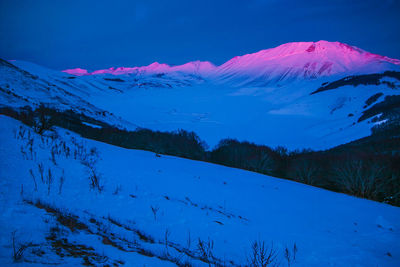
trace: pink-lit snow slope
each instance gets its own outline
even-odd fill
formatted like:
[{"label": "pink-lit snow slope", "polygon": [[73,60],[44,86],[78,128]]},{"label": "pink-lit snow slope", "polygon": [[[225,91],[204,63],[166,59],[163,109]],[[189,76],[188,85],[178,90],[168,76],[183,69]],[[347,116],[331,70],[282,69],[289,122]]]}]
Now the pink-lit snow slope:
[{"label": "pink-lit snow slope", "polygon": [[155,62],[147,66],[137,67],[120,67],[116,68],[112,67],[108,69],[95,70],[95,71],[89,73],[88,71],[80,68],[64,70],[62,71],[70,74],[80,76],[86,75],[109,74],[118,75],[134,73],[147,74],[167,73],[178,72],[201,75],[206,75],[211,72],[215,71],[216,67],[211,63],[206,61],[204,62],[198,61],[194,61],[181,65],[175,66],[171,66],[166,64],[162,64]]},{"label": "pink-lit snow slope", "polygon": [[260,51],[256,53],[236,57],[219,66],[213,76],[217,79],[224,82],[231,82],[237,85],[247,85],[260,86],[270,83],[276,83],[284,81],[305,80],[315,79],[321,77],[337,76],[343,74],[347,75],[376,73],[388,70],[400,70],[400,60],[390,58],[370,53],[356,47],[338,42],[318,41],[320,42],[297,42],[284,44],[274,48]]},{"label": "pink-lit snow slope", "polygon": [[250,82],[265,81],[273,81],[278,82],[283,80],[304,79],[313,79],[325,76],[330,76],[343,73],[350,74],[362,74],[381,72],[387,70],[400,70],[400,60],[394,59],[379,55],[370,53],[353,46],[338,42],[319,41],[317,42],[295,42],[284,44],[274,48],[258,51],[260,52],[235,57],[223,64],[217,67],[208,61],[204,62],[196,61],[177,66],[170,66],[166,64],[153,63],[147,66],[127,68],[123,67],[100,70],[94,71],[89,73],[85,70],[79,69],[64,70],[64,72],[75,75],[88,75],[103,74],[107,73],[116,75],[132,73],[138,73],[147,74],[181,72],[215,78],[222,81]]}]

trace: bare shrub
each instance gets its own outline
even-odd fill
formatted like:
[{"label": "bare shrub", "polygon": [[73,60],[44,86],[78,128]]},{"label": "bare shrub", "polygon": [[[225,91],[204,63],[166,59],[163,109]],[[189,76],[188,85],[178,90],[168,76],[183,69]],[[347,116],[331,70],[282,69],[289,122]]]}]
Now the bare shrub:
[{"label": "bare shrub", "polygon": [[335,182],[340,188],[344,192],[361,197],[366,198],[376,199],[382,190],[384,192],[384,183],[381,179],[386,176],[384,167],[375,162],[369,162],[365,160],[357,159],[349,159],[351,160],[342,161],[338,163],[333,167],[334,171]]},{"label": "bare shrub", "polygon": [[270,247],[267,246],[264,241],[254,241],[251,246],[251,253],[248,259],[248,266],[253,267],[279,266],[278,265],[277,260],[278,253],[276,249],[274,248],[273,243],[272,243]]},{"label": "bare shrub", "polygon": [[214,257],[213,254],[214,243],[212,239],[211,241],[209,237],[207,241],[204,241],[199,238],[198,240],[197,247],[197,253],[198,253],[201,260],[207,263],[211,263],[212,262]]},{"label": "bare shrub", "polygon": [[293,167],[292,175],[296,180],[306,184],[313,185],[317,184],[318,174],[320,173],[320,169],[315,161],[313,161],[309,159],[297,159],[293,164],[292,169]]},{"label": "bare shrub", "polygon": [[100,183],[101,179],[101,175],[98,173],[94,167],[92,167],[88,169],[89,175],[88,177],[90,182],[90,188],[93,189],[98,190],[96,191],[100,192],[103,190],[103,186]]},{"label": "bare shrub", "polygon": [[91,148],[89,152],[81,145],[78,145],[76,151],[76,156],[80,158],[82,164],[89,168],[91,168],[96,165],[96,164],[99,159],[99,153],[97,149],[95,147]]},{"label": "bare shrub", "polygon": [[98,190],[99,193],[103,190],[103,186],[101,184],[101,174],[97,172],[96,167],[97,162],[99,158],[99,154],[97,149],[95,148],[91,148],[89,153],[87,151],[83,145],[78,143],[73,139],[72,140],[73,144],[75,145],[74,156],[75,159],[80,159],[81,163],[81,164],[85,166],[88,172],[89,176],[88,176],[90,183],[90,188]]},{"label": "bare shrub", "polygon": [[34,111],[36,111],[35,116],[33,119],[33,127],[34,131],[40,135],[42,135],[46,130],[50,130],[53,124],[52,121],[51,116],[47,114],[46,113],[47,108],[42,104]]},{"label": "bare shrub", "polygon": [[274,160],[268,152],[262,151],[259,160],[257,163],[256,171],[263,173],[272,173],[275,169],[276,168],[275,165],[276,164]]},{"label": "bare shrub", "polygon": [[386,183],[383,201],[390,204],[400,206],[400,174],[396,173],[391,173],[386,181]]}]

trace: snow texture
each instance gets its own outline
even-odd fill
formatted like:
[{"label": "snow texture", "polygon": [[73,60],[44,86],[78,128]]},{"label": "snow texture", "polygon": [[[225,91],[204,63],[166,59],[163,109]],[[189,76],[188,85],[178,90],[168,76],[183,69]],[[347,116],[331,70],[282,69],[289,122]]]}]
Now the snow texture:
[{"label": "snow texture", "polygon": [[[60,128],[40,136],[19,122],[0,115],[0,203],[1,214],[0,221],[0,266],[39,266],[46,263],[62,266],[82,265],[86,260],[97,266],[123,262],[127,266],[174,266],[173,261],[160,258],[166,257],[184,262],[190,262],[195,266],[208,266],[197,247],[198,240],[213,240],[212,257],[208,255],[210,261],[228,266],[245,264],[250,253],[251,241],[264,240],[269,247],[272,243],[278,254],[278,258],[282,266],[286,266],[283,250],[287,247],[291,249],[295,243],[298,249],[293,266],[400,266],[400,208],[328,191],[297,183],[241,170],[163,155],[159,157],[150,152],[123,149],[83,138]],[[32,244],[23,254],[25,262],[13,263],[11,235],[14,230],[17,244]],[[91,169],[100,177],[99,190],[90,187]],[[78,247],[83,256],[67,256]],[[40,165],[44,171],[44,178],[42,183]],[[49,171],[54,179],[48,184]]]}]

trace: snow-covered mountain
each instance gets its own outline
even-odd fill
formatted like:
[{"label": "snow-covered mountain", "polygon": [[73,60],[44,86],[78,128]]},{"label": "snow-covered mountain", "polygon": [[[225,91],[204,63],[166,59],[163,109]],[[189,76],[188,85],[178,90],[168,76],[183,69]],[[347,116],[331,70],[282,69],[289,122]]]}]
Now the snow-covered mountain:
[{"label": "snow-covered mountain", "polygon": [[400,60],[390,58],[370,53],[358,48],[339,42],[317,41],[319,42],[296,42],[284,44],[277,47],[250,54],[235,57],[223,64],[217,67],[209,62],[203,62],[197,61],[178,66],[170,66],[166,64],[160,64],[156,62],[144,67],[113,68],[102,70],[98,70],[91,72],[80,68],[74,69],[64,70],[64,72],[75,75],[88,75],[105,74],[105,73],[117,75],[134,73],[136,74],[140,73],[147,74],[181,72],[195,74],[224,81],[228,81],[232,80],[240,85],[245,85],[251,82],[258,82],[260,85],[272,82],[278,82],[291,81],[301,79],[315,79],[321,77],[334,76],[342,74],[346,75],[375,73],[387,70],[399,70]]},{"label": "snow-covered mountain", "polygon": [[275,48],[260,51],[256,53],[235,57],[217,68],[216,77],[225,81],[232,81],[241,85],[258,84],[256,85],[261,86],[274,82],[274,83],[292,81],[304,79],[308,80],[332,76],[374,73],[390,69],[395,69],[399,70],[400,61],[374,54],[369,53],[358,48],[343,43],[335,42],[320,41],[318,42],[297,42],[284,44]]},{"label": "snow-covered mountain", "polygon": [[[10,62],[15,68],[35,76],[37,80],[29,82],[34,88],[41,88],[41,94],[34,94],[18,81],[14,84],[9,80],[21,80],[7,69],[13,69],[3,64],[1,87],[19,96],[25,95],[37,102],[43,101],[65,109],[69,107],[88,110],[99,109],[90,113],[106,111],[117,117],[118,123],[123,127],[131,128],[136,126],[158,130],[176,130],[180,128],[194,131],[212,147],[223,138],[235,138],[273,146],[282,145],[292,148],[303,148],[308,147],[316,149],[327,148],[357,139],[369,135],[372,127],[388,118],[379,118],[379,114],[366,120],[360,120],[365,112],[375,104],[384,101],[386,96],[399,95],[400,83],[399,79],[400,64],[399,60],[370,53],[349,45],[337,42],[318,41],[290,43],[255,53],[234,58],[219,66],[215,66],[211,63],[197,61],[178,66],[156,63],[143,67],[122,67],[91,71],[80,69],[67,70],[60,72],[46,69],[30,63],[19,61]],[[2,104],[11,103],[22,106],[28,104],[6,92],[3,96]],[[331,83],[336,84],[335,90],[320,90]],[[372,96],[379,95],[371,105],[367,103]],[[373,75],[365,78],[350,78],[358,75]],[[52,85],[45,87],[35,86],[39,83]],[[65,103],[71,97],[76,99]],[[380,76],[374,77],[377,72]]]}]

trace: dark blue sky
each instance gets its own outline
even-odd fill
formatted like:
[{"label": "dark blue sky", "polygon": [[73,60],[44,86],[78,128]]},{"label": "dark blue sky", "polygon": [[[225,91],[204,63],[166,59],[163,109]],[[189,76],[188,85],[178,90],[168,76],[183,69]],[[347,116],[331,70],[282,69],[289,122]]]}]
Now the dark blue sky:
[{"label": "dark blue sky", "polygon": [[400,59],[400,1],[396,0],[271,0],[199,0],[195,1],[183,0],[106,1],[22,0],[0,0],[0,57],[7,59],[18,59],[30,61],[56,69],[79,67],[94,69],[115,66],[135,66],[146,65],[156,61],[161,63],[180,64],[194,60],[207,60],[220,64],[234,56],[258,51],[292,41],[316,41],[320,40],[339,41],[354,45],[368,51]]}]

